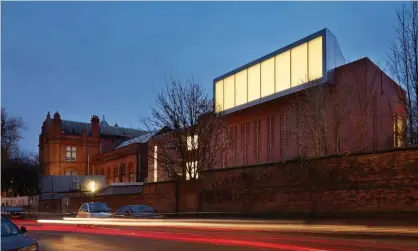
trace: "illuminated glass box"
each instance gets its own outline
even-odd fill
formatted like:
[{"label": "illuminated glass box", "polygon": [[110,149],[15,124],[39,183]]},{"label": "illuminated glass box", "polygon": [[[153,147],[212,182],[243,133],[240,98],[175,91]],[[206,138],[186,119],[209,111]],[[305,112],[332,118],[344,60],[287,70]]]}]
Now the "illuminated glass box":
[{"label": "illuminated glass box", "polygon": [[335,68],[346,63],[343,55],[335,37],[327,28],[320,31],[273,52],[265,56],[236,69],[219,77],[214,80],[214,93],[215,101],[214,103],[216,112],[228,113],[239,110],[283,96],[303,89],[313,84],[319,84],[327,82]]}]

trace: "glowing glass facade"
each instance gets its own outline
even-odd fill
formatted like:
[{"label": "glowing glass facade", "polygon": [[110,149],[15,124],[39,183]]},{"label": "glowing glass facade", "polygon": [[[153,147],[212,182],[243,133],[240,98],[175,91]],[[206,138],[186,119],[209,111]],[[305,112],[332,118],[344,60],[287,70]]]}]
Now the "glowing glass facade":
[{"label": "glowing glass facade", "polygon": [[306,88],[308,82],[313,81],[320,83],[326,82],[329,74],[334,68],[345,63],[344,59],[334,36],[326,29],[323,30],[294,43],[220,77],[214,80],[215,102],[215,108],[217,112],[229,111],[233,111],[266,101]]}]

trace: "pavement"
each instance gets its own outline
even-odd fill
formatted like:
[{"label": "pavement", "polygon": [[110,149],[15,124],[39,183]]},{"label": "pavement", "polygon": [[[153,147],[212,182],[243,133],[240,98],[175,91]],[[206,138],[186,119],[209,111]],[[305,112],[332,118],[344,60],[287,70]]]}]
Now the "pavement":
[{"label": "pavement", "polygon": [[[155,224],[141,227],[136,226],[82,225],[51,223],[39,223],[35,221],[14,221],[19,225],[25,225],[29,231],[28,235],[35,237],[39,242],[41,250],[67,250],[71,251],[86,250],[180,250],[197,250],[201,251],[210,250],[272,250],[307,251],[346,251],[350,250],[357,251],[391,250],[412,251],[418,251],[418,238],[410,235],[394,235],[382,234],[378,235],[348,234],[340,231],[336,234],[332,232],[325,233],[317,228],[299,232],[282,230],[254,229],[238,229],[237,225],[260,224],[259,222],[248,222],[240,220],[231,221],[225,220],[161,220],[167,223],[193,223],[197,226],[189,227],[180,227]],[[267,226],[292,226],[303,230],[308,227],[299,221],[294,222],[290,221],[279,223],[275,222],[262,222]],[[207,227],[201,223],[209,223],[213,225],[228,224],[230,228]],[[335,223],[328,228],[335,228],[344,229],[348,225],[339,225]],[[391,226],[399,230],[401,226]],[[408,229],[412,226],[403,226]]]}]

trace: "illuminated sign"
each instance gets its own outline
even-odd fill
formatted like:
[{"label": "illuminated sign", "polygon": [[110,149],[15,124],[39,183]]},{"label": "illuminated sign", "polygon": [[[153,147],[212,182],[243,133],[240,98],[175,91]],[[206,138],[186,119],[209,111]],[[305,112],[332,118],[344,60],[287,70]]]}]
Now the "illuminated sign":
[{"label": "illuminated sign", "polygon": [[323,83],[327,81],[329,74],[334,68],[346,63],[334,35],[329,30],[325,29],[318,32],[289,45],[215,79],[214,81],[215,103],[215,108],[217,112],[230,112],[238,110],[282,96],[306,88],[308,82]]}]

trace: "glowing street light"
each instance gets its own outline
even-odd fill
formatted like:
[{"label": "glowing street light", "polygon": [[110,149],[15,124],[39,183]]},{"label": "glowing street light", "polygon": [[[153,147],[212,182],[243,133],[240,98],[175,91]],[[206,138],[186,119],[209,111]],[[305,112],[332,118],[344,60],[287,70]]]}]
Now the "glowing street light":
[{"label": "glowing street light", "polygon": [[96,186],[95,181],[91,181],[90,184],[90,190],[93,194],[95,192],[96,188]]}]

